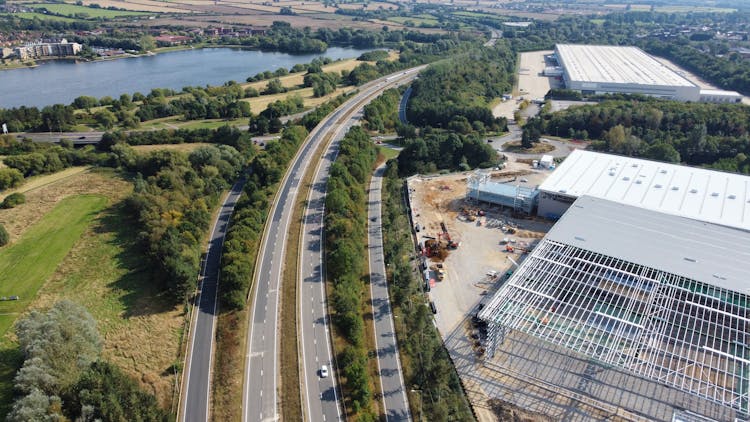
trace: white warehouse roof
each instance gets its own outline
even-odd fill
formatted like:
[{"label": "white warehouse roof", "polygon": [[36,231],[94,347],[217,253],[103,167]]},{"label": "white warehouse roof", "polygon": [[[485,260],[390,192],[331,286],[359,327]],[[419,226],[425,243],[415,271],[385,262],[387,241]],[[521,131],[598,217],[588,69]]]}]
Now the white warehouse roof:
[{"label": "white warehouse roof", "polygon": [[568,73],[570,80],[586,82],[607,83],[694,87],[695,85],[662,64],[641,50],[635,47],[588,45],[557,44],[556,49],[557,57]]},{"label": "white warehouse roof", "polygon": [[572,197],[587,195],[664,213],[750,231],[750,177],[738,174],[729,173],[581,150],[574,150],[539,187],[540,191],[561,194]]}]

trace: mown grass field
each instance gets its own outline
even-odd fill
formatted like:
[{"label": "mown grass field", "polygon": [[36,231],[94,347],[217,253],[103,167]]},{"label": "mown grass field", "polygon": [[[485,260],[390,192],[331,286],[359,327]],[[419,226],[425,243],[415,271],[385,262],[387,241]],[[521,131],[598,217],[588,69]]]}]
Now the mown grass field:
[{"label": "mown grass field", "polygon": [[142,12],[114,10],[82,6],[62,3],[40,3],[36,4],[31,4],[27,7],[38,9],[42,8],[46,9],[51,13],[73,17],[86,15],[90,18],[103,18],[108,19],[129,16],[134,16],[147,15],[147,13]]},{"label": "mown grass field", "polygon": [[[47,308],[57,301],[67,298],[83,305],[94,317],[104,340],[103,355],[139,382],[143,388],[154,394],[163,408],[170,409],[173,404],[179,357],[180,343],[185,320],[183,306],[163,294],[159,281],[152,278],[150,270],[145,263],[136,238],[137,226],[125,208],[123,202],[132,191],[133,184],[110,169],[96,169],[64,177],[26,192],[27,203],[10,210],[0,210],[0,221],[8,230],[14,245],[34,236],[38,243],[50,241],[46,238],[41,241],[33,233],[46,221],[56,221],[58,230],[64,230],[73,220],[68,202],[74,198],[91,197],[99,198],[104,204],[89,216],[89,221],[78,236],[71,236],[72,245],[62,259],[43,280],[35,298],[30,295],[25,297],[31,301],[25,309]],[[22,360],[13,336],[8,332],[5,337],[0,337],[0,421],[9,410],[12,399],[12,383],[14,375]],[[0,267],[0,278],[8,273]]]},{"label": "mown grass field", "polygon": [[0,251],[0,296],[7,297],[14,295],[19,296],[21,300],[0,302],[0,335],[4,335],[12,325],[19,313],[23,312],[36,295],[37,291],[53,273],[97,213],[102,210],[107,201],[105,197],[98,195],[80,195],[64,199],[18,240]]}]

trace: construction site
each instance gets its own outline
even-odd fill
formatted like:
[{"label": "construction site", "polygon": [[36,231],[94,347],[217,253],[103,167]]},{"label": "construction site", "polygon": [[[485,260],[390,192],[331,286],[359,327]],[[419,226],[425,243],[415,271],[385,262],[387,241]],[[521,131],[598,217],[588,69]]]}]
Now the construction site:
[{"label": "construction site", "polygon": [[436,322],[479,420],[576,421],[602,420],[625,421],[730,421],[747,419],[750,378],[750,307],[745,284],[750,274],[740,263],[750,261],[750,233],[723,225],[707,225],[708,214],[683,217],[599,197],[580,196],[557,223],[537,216],[539,189],[551,172],[516,162],[509,169],[435,176],[413,176],[407,182],[411,211],[423,272],[425,293],[429,298]]}]

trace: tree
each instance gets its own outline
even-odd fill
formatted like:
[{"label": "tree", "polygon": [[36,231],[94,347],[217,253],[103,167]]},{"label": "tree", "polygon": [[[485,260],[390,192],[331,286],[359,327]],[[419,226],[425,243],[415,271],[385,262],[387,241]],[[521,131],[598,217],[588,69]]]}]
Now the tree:
[{"label": "tree", "polygon": [[96,327],[96,323],[89,313],[83,307],[68,300],[64,300],[54,304],[52,308],[45,312],[34,310],[16,323],[16,333],[20,347],[25,359],[23,365],[16,375],[15,386],[19,391],[29,394],[38,389],[49,395],[62,391],[72,385],[78,378],[80,372],[99,357],[102,342]]},{"label": "tree", "polygon": [[106,109],[103,109],[98,111],[94,114],[94,118],[100,126],[107,130],[112,129],[117,122],[117,118],[114,113]]},{"label": "tree", "polygon": [[10,239],[8,233],[2,224],[0,224],[0,247],[4,246],[8,244]]},{"label": "tree", "polygon": [[156,47],[156,43],[154,37],[153,37],[149,35],[144,35],[139,39],[139,44],[141,51],[150,51],[155,49]]},{"label": "tree", "polygon": [[273,78],[275,79],[270,80],[267,85],[265,91],[264,89],[263,94],[273,94],[282,93],[286,92],[286,89],[278,78]]},{"label": "tree", "polygon": [[169,417],[166,411],[159,408],[156,398],[152,395],[140,390],[137,383],[112,364],[107,362],[99,361],[94,363],[83,373],[78,381],[73,387],[73,392],[65,406],[69,415],[79,418],[88,417],[84,420],[125,421],[168,421]]}]

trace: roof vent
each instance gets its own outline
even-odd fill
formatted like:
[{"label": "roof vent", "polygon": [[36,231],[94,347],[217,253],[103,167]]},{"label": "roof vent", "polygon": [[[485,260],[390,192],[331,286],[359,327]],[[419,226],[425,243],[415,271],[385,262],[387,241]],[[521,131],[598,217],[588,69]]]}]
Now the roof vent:
[{"label": "roof vent", "polygon": [[665,169],[661,169],[660,172],[662,174],[666,174],[667,172],[667,170]]},{"label": "roof vent", "polygon": [[615,174],[615,172],[614,171],[610,171],[609,174],[610,176],[614,176]]},{"label": "roof vent", "polygon": [[730,194],[729,196],[728,194],[728,199],[736,199],[736,195],[732,194]]},{"label": "roof vent", "polygon": [[670,189],[673,191],[678,191],[679,189],[679,187],[678,186],[674,186]]},{"label": "roof vent", "polygon": [[659,189],[663,186],[660,184],[656,184],[654,187],[658,189]]},{"label": "roof vent", "polygon": [[697,261],[696,259],[687,257],[682,258],[686,261],[696,263]]},{"label": "roof vent", "polygon": [[712,192],[711,195],[713,197],[718,197],[719,195],[719,193],[717,192]]},{"label": "roof vent", "polygon": [[640,180],[636,180],[635,183],[638,184],[642,184],[642,181]]},{"label": "roof vent", "polygon": [[639,165],[635,163],[630,166],[633,168],[637,168],[638,166]]},{"label": "roof vent", "polygon": [[630,177],[626,176],[621,180],[628,181],[630,180]]},{"label": "roof vent", "polygon": [[581,241],[585,241],[586,240],[582,237],[578,236],[574,236],[574,239]]},{"label": "roof vent", "polygon": [[557,192],[564,193],[568,192],[565,190],[567,189],[561,189]]},{"label": "roof vent", "polygon": [[689,192],[694,194],[698,192],[698,190],[694,188],[690,190],[691,191]]}]

